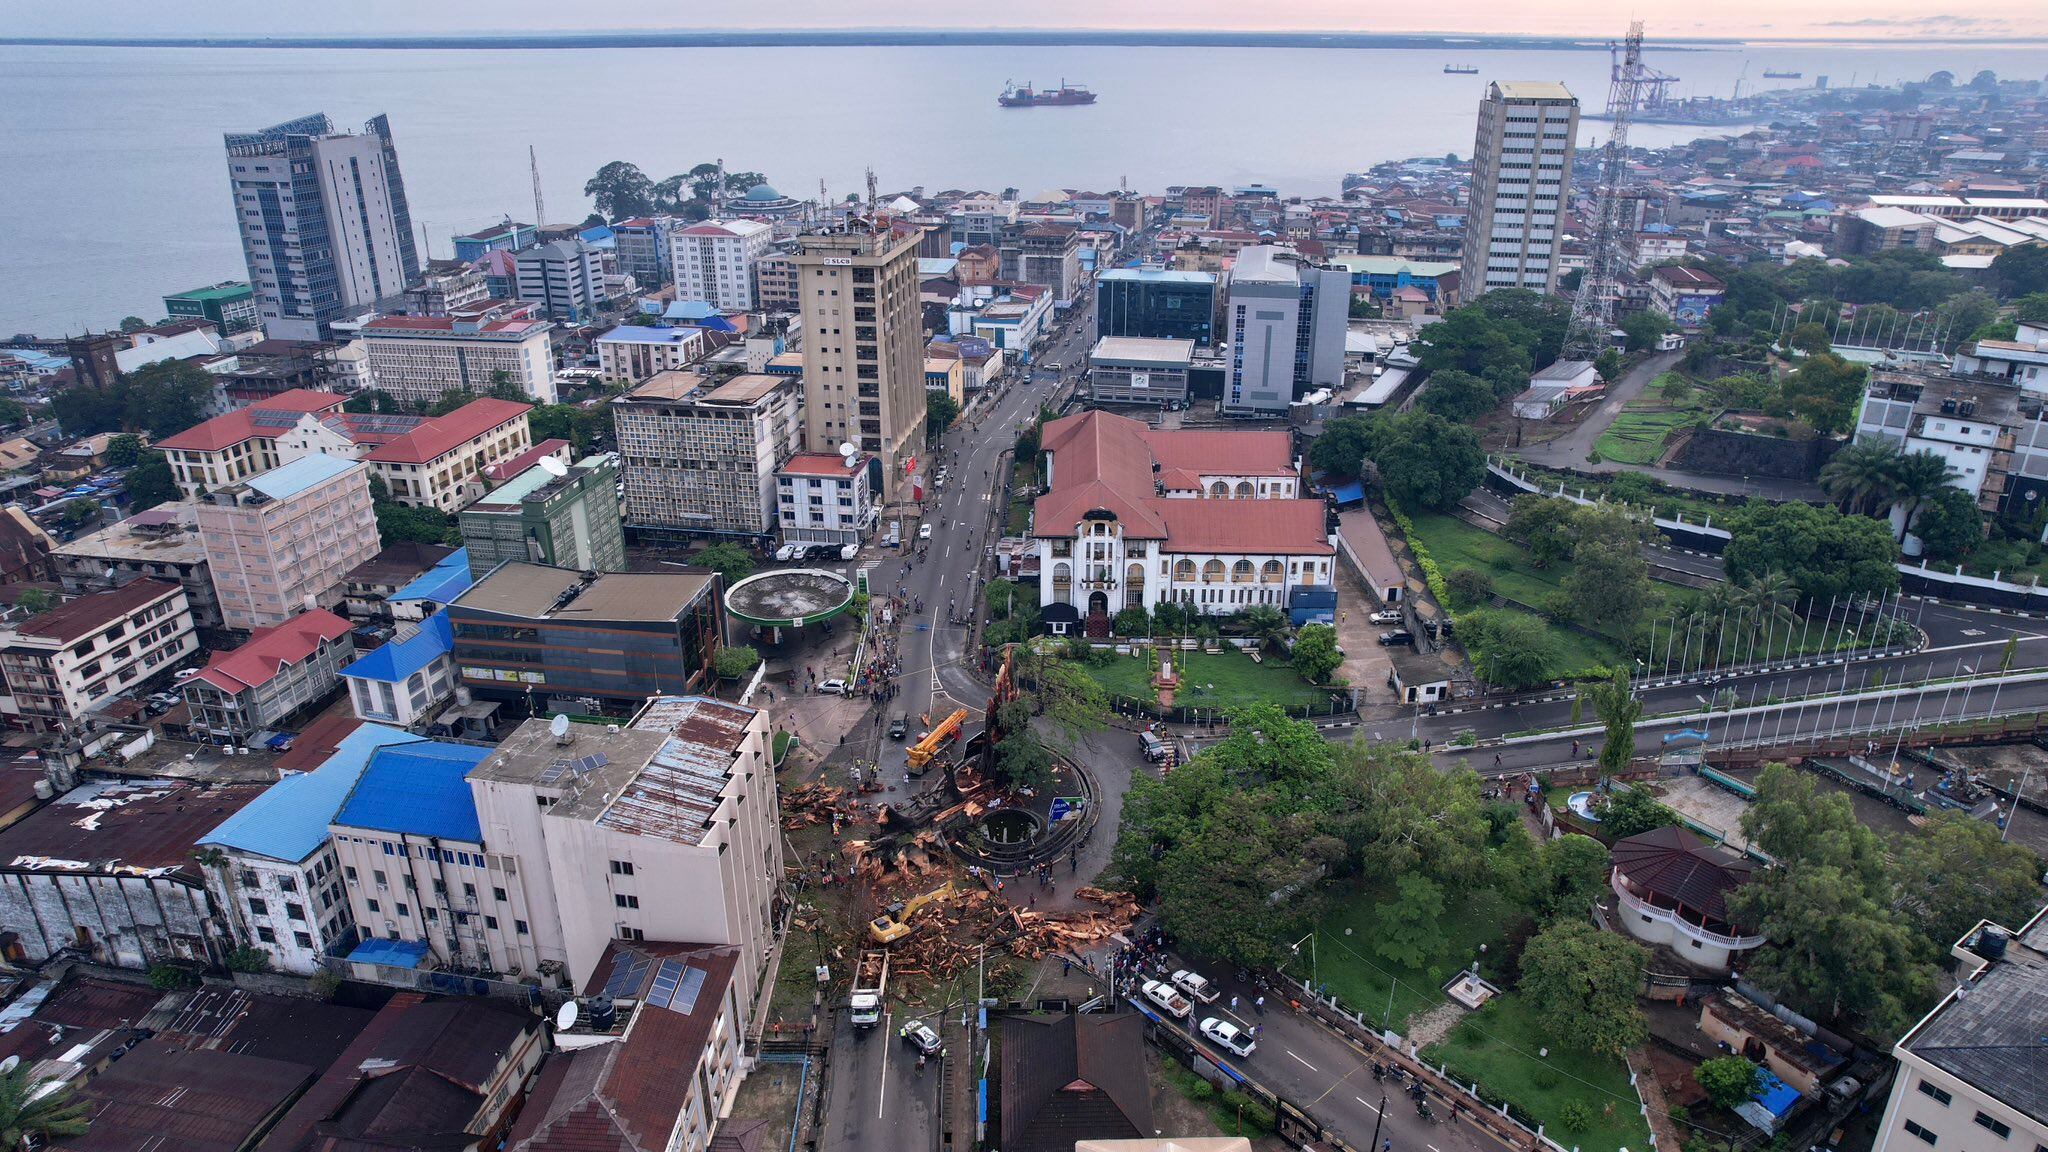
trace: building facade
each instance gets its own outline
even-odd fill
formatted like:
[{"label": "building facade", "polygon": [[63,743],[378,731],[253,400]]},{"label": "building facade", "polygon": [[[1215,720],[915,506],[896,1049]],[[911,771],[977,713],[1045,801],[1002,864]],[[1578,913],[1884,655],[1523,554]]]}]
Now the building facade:
[{"label": "building facade", "polygon": [[660,374],[611,404],[624,478],[626,520],[638,532],[767,536],[775,525],[775,468],[800,445],[800,381],[785,376],[743,375],[720,382],[682,371]]},{"label": "building facade", "polygon": [[318,609],[299,614],[283,624],[255,630],[248,642],[231,651],[211,653],[207,666],[182,682],[181,690],[190,712],[189,729],[213,741],[228,744],[246,743],[263,730],[275,728],[298,711],[324,701],[336,688],[341,668],[355,660],[355,647],[350,622],[333,613]]},{"label": "building facade", "polygon": [[314,115],[253,132],[225,136],[227,164],[250,282],[265,331],[273,338],[313,340],[328,338],[332,321],[404,289],[419,273],[411,218],[388,119],[381,115],[369,121],[361,133],[337,133],[326,115]]},{"label": "building facade", "polygon": [[162,298],[166,315],[173,318],[204,319],[212,323],[221,336],[252,330],[260,326],[261,317],[253,289],[249,283],[229,281],[198,289],[166,295]]},{"label": "building facade", "polygon": [[845,456],[822,453],[799,453],[789,456],[775,473],[777,514],[783,539],[792,543],[845,545],[858,543],[875,527],[879,511],[873,498],[871,482],[875,470],[872,459],[858,454]]},{"label": "building facade", "polygon": [[708,220],[673,231],[670,238],[677,299],[706,301],[726,311],[745,312],[758,308],[754,276],[757,262],[769,253],[774,233],[769,225],[749,220]]},{"label": "building facade", "polygon": [[276,625],[313,608],[335,609],[343,605],[346,576],[355,566],[377,554],[380,546],[365,464],[315,454],[209,493],[195,512],[226,628],[245,631]]},{"label": "building facade", "polygon": [[607,297],[601,260],[597,251],[584,241],[572,238],[550,241],[519,250],[513,256],[518,300],[535,304],[552,319],[571,324],[587,323],[597,315]]},{"label": "building facade", "polygon": [[294,389],[211,419],[159,441],[153,446],[163,452],[184,498],[192,501],[207,491],[247,479],[287,461],[279,442],[287,438],[305,415],[318,419],[341,411],[346,398],[334,393]]},{"label": "building facade", "polygon": [[798,272],[794,259],[786,253],[770,252],[755,262],[756,304],[760,310],[770,313],[795,312],[798,308]]},{"label": "building facade", "polygon": [[369,449],[362,457],[373,473],[384,481],[390,499],[404,505],[434,508],[451,513],[481,484],[480,475],[496,463],[516,458],[532,448],[528,404],[482,396],[449,413],[421,421],[403,433]]},{"label": "building facade", "polygon": [[1570,203],[1570,183],[1579,116],[1578,100],[1559,82],[1493,82],[1481,101],[1475,142],[1471,196],[1462,250],[1460,286],[1467,301],[1495,288],[1512,287],[1547,293],[1555,289],[1563,233],[1561,220]]},{"label": "building facade", "polygon": [[668,282],[671,277],[670,234],[677,224],[672,218],[663,216],[631,218],[611,225],[618,261],[622,270],[632,276],[642,288],[650,290]]},{"label": "building facade", "polygon": [[159,506],[56,547],[50,555],[55,574],[68,595],[111,589],[137,579],[173,580],[185,590],[195,628],[210,629],[221,627],[222,619],[203,542],[197,533],[196,506],[188,501]]},{"label": "building facade", "polygon": [[999,274],[1002,279],[1045,287],[1058,302],[1072,299],[1082,286],[1080,255],[1081,243],[1078,231],[1073,225],[1021,221],[1004,226],[998,252],[1000,261]]},{"label": "building facade", "polygon": [[1174,408],[1186,403],[1194,345],[1193,340],[1105,336],[1099,339],[1089,356],[1088,387],[1090,398],[1098,404],[1148,404]]},{"label": "building facade", "polygon": [[926,414],[921,309],[917,279],[918,236],[904,232],[852,232],[803,234],[794,242],[803,325],[805,444],[814,447],[850,442],[880,461],[879,499],[894,500],[916,468]]},{"label": "building facade", "polygon": [[1213,273],[1129,268],[1104,271],[1096,277],[1096,336],[1186,340],[1205,350],[1213,345],[1217,297],[1217,278]]},{"label": "building facade", "polygon": [[1349,318],[1350,274],[1342,267],[1317,264],[1290,250],[1256,244],[1241,250],[1231,273],[1223,339],[1230,344],[1222,411],[1247,415],[1281,415],[1294,402],[1315,389],[1341,387],[1344,381],[1344,352]]},{"label": "building facade", "polygon": [[619,571],[627,567],[617,488],[619,477],[618,457],[607,454],[591,456],[567,467],[552,459],[528,468],[461,509],[456,518],[473,577],[480,578],[506,559],[591,571]]},{"label": "building facade", "polygon": [[404,625],[393,639],[342,669],[340,675],[348,687],[353,713],[361,720],[410,728],[425,721],[453,692],[454,678],[452,629],[445,612],[436,611],[425,617],[409,635]]},{"label": "building facade", "polygon": [[0,631],[0,672],[4,672],[17,723],[38,732],[73,729],[94,709],[198,651],[199,647],[186,597],[180,585],[159,580],[137,580],[117,589],[83,595]]},{"label": "building facade", "polygon": [[384,316],[365,324],[359,332],[373,386],[406,404],[431,404],[449,390],[481,395],[490,392],[502,371],[505,379],[536,402],[551,404],[557,401],[551,321],[533,319],[414,316]]},{"label": "building facade", "polygon": [[538,231],[534,225],[512,221],[508,218],[499,224],[489,226],[468,234],[453,236],[452,241],[456,259],[468,263],[474,263],[494,251],[515,252],[538,242]]},{"label": "building facade", "polygon": [[608,383],[638,384],[661,372],[678,370],[702,358],[706,350],[704,330],[694,327],[649,327],[626,325],[612,330],[596,340],[601,376]]}]

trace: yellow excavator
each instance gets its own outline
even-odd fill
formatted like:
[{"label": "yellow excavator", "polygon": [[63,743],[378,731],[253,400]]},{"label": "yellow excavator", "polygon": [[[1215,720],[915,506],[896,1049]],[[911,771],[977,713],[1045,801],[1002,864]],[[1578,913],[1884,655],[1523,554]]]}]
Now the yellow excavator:
[{"label": "yellow excavator", "polygon": [[885,945],[892,943],[911,933],[911,921],[923,908],[952,894],[955,886],[949,881],[938,888],[891,907],[870,923],[870,936],[875,943]]},{"label": "yellow excavator", "polygon": [[915,773],[920,773],[939,752],[949,739],[957,739],[969,714],[966,709],[957,709],[945,718],[933,729],[908,750],[907,757],[910,769]]}]

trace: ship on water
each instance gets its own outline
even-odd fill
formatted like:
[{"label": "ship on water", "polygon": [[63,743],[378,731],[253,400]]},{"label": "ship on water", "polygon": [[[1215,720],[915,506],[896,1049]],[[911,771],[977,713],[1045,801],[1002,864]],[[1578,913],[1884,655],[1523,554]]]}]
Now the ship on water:
[{"label": "ship on water", "polygon": [[1477,66],[1467,65],[1445,64],[1442,69],[1445,74],[1462,75],[1476,75],[1481,71]]},{"label": "ship on water", "polygon": [[1038,90],[1029,82],[1021,86],[1007,82],[1004,90],[998,98],[999,105],[1003,107],[1023,107],[1085,105],[1094,103],[1097,96],[1084,86],[1069,85],[1063,78],[1058,88]]},{"label": "ship on water", "polygon": [[1803,79],[1803,71],[1789,71],[1765,70],[1762,74],[1765,79]]}]

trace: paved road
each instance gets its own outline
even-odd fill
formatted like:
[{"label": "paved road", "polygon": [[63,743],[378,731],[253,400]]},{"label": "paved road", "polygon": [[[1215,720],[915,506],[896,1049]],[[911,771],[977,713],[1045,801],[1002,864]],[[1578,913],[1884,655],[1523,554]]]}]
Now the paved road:
[{"label": "paved road", "polygon": [[1515,454],[1533,463],[1554,467],[1587,468],[1587,458],[1598,439],[1618,417],[1628,402],[1640,394],[1651,380],[1677,363],[1684,354],[1673,352],[1653,355],[1629,372],[1607,392],[1594,411],[1576,426],[1557,439],[1538,444],[1532,443],[1513,450]]},{"label": "paved road", "polygon": [[936,1063],[919,1070],[914,1050],[895,1034],[903,1020],[893,1014],[885,1015],[882,1025],[864,1034],[853,1028],[844,1013],[838,1013],[830,1054],[827,1103],[822,1146],[832,1152],[927,1152],[937,1146],[937,1099],[943,1077]]}]

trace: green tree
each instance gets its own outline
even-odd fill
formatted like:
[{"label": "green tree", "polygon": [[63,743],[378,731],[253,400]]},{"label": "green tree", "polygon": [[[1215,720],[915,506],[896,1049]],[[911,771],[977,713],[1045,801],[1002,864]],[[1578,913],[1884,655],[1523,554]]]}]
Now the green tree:
[{"label": "green tree", "polygon": [[123,318],[119,323],[119,330],[124,333],[134,333],[150,326],[148,321],[138,316],[130,315]]},{"label": "green tree", "polygon": [[1658,382],[1659,394],[1667,404],[1682,405],[1691,399],[1698,389],[1692,380],[1678,372],[1669,372],[1660,377]]},{"label": "green tree", "polygon": [[1898,903],[1927,939],[1939,947],[1951,944],[1982,919],[2014,927],[2026,921],[2040,901],[2041,860],[2025,847],[2001,841],[1995,826],[1950,809],[1931,814],[1920,826],[1900,836],[1894,845]]},{"label": "green tree", "polygon": [[2039,324],[2048,323],[2048,290],[2027,293],[2014,301],[2012,307],[2012,315],[2017,322]]},{"label": "green tree", "polygon": [[1645,352],[1655,347],[1658,340],[1673,329],[1668,315],[1653,309],[1646,309],[1623,318],[1617,325],[1624,334],[1626,350],[1633,353]]},{"label": "green tree", "polygon": [[1615,787],[1598,811],[1601,832],[1618,840],[1678,823],[1678,817],[1672,810],[1657,801],[1646,787]]},{"label": "green tree", "polygon": [[1418,872],[1396,876],[1394,897],[1378,906],[1373,944],[1374,952],[1392,964],[1412,969],[1425,969],[1447,947],[1447,939],[1442,928],[1444,905],[1442,885]]},{"label": "green tree", "polygon": [[457,389],[449,389],[443,391],[438,398],[427,405],[423,414],[430,417],[436,417],[450,414],[466,406],[476,400],[477,396],[465,390]]},{"label": "green tree", "polygon": [[1239,622],[1246,636],[1258,640],[1262,648],[1272,648],[1278,646],[1285,637],[1289,627],[1287,615],[1275,606],[1262,604],[1249,607],[1241,615]]},{"label": "green tree", "polygon": [[1820,471],[1818,478],[1823,490],[1847,512],[1858,513],[1867,511],[1874,505],[1889,501],[1902,454],[1895,442],[1885,438],[1849,444],[1840,449]]},{"label": "green tree", "polygon": [[1487,837],[1479,777],[1469,769],[1440,770],[1427,754],[1389,742],[1354,740],[1331,746],[1330,787],[1322,793],[1320,829],[1344,844],[1348,871],[1371,878],[1419,873],[1446,884],[1464,885],[1478,880],[1487,865],[1481,848]]},{"label": "green tree", "polygon": [[1532,564],[1539,569],[1570,558],[1576,537],[1574,517],[1578,506],[1561,497],[1544,496],[1531,493],[1516,496],[1510,505],[1509,515],[1501,532],[1506,538],[1521,544],[1529,551]]},{"label": "green tree", "polygon": [[528,412],[530,434],[536,444],[549,438],[569,441],[573,453],[579,457],[585,455],[603,439],[609,428],[609,404],[601,404],[586,408],[577,404],[538,405]]},{"label": "green tree", "polygon": [[598,212],[608,220],[618,220],[648,213],[653,208],[653,187],[651,181],[633,164],[621,160],[605,163],[584,185],[584,194],[594,200]]},{"label": "green tree", "polygon": [[0,397],[0,426],[19,426],[27,423],[29,418],[28,410],[21,402],[10,398]]},{"label": "green tree", "polygon": [[1370,434],[1368,417],[1361,415],[1347,415],[1326,421],[1320,434],[1310,445],[1308,459],[1313,469],[1346,478],[1358,476],[1365,461]]},{"label": "green tree", "polygon": [[1603,381],[1617,381],[1626,373],[1626,361],[1619,350],[1610,347],[1601,350],[1594,358],[1595,374]]},{"label": "green tree", "polygon": [[1634,728],[1643,711],[1643,703],[1634,693],[1626,672],[1616,670],[1611,680],[1590,685],[1584,690],[1604,728],[1603,743],[1598,759],[1601,774],[1612,776],[1625,771],[1634,754]]},{"label": "green tree", "polygon": [[960,414],[961,406],[949,393],[942,391],[927,391],[926,396],[926,425],[928,438],[934,438],[942,434]]},{"label": "green tree", "polygon": [[146,365],[126,377],[126,410],[122,427],[145,431],[158,440],[181,432],[201,422],[212,404],[216,385],[215,377],[192,362],[181,360],[166,360]]},{"label": "green tree", "polygon": [[373,389],[353,394],[344,404],[344,410],[351,413],[404,414],[404,407],[397,399],[381,389]]},{"label": "green tree", "polygon": [[1000,706],[997,726],[1002,736],[996,746],[995,775],[1008,787],[1041,790],[1051,786],[1053,760],[1032,730],[1032,705],[1024,700],[1014,700]]},{"label": "green tree", "polygon": [[1307,624],[1298,630],[1292,652],[1292,660],[1295,670],[1309,682],[1315,684],[1326,683],[1342,663],[1343,655],[1338,647],[1336,631],[1332,626],[1321,624]]},{"label": "green tree", "polygon": [[1487,684],[1510,689],[1526,688],[1548,681],[1555,654],[1550,634],[1541,621],[1524,613],[1488,610],[1480,610],[1458,617],[1458,637],[1473,656],[1475,673]]},{"label": "green tree", "polygon": [[1482,569],[1461,567],[1452,570],[1445,577],[1446,588],[1457,607],[1464,608],[1478,607],[1488,602],[1493,594],[1494,582],[1490,573]]},{"label": "green tree", "polygon": [[133,434],[125,433],[112,437],[108,440],[104,456],[107,464],[113,467],[130,467],[138,463],[144,451],[142,440]]},{"label": "green tree", "polygon": [[1990,270],[1991,279],[2002,298],[2010,299],[2048,292],[2048,249],[2036,244],[2008,246],[1993,259]]},{"label": "green tree", "polygon": [[441,544],[459,544],[461,539],[453,516],[437,509],[422,507],[412,507],[388,502],[374,505],[381,543],[387,546],[402,542]]},{"label": "green tree", "polygon": [[1794,326],[1785,334],[1784,343],[1786,348],[1811,356],[1832,351],[1832,342],[1825,327],[1821,324],[1813,322],[1804,322]]},{"label": "green tree", "polygon": [[1764,1081],[1760,1067],[1740,1055],[1731,1055],[1705,1061],[1694,1069],[1693,1076],[1710,1101],[1721,1108],[1732,1109],[1753,1099],[1761,1093]]},{"label": "green tree", "polygon": [[123,480],[130,503],[130,514],[145,511],[179,498],[179,491],[165,455],[160,452],[145,452]]},{"label": "green tree", "polygon": [[48,591],[38,588],[29,588],[21,593],[16,599],[16,606],[30,616],[38,615],[56,606],[57,601]]},{"label": "green tree", "polygon": [[1485,455],[1476,429],[1451,422],[1432,413],[1419,412],[1376,419],[1369,452],[1387,497],[1407,511],[1437,511],[1453,507],[1483,481],[1485,474]]},{"label": "green tree", "polygon": [[1148,634],[1150,619],[1142,605],[1125,608],[1117,612],[1112,620],[1112,628],[1116,635],[1128,637],[1143,636]]},{"label": "green tree", "polygon": [[96,501],[86,498],[77,498],[67,502],[59,509],[58,522],[63,528],[75,530],[93,521],[100,513],[101,509]]},{"label": "green tree", "polygon": [[1567,835],[1542,843],[1536,850],[1536,875],[1543,884],[1529,903],[1532,913],[1545,922],[1564,920],[1586,921],[1594,903],[1605,890],[1610,861],[1609,852],[1599,841],[1587,836]]},{"label": "green tree", "polygon": [[723,576],[728,586],[752,574],[755,568],[754,557],[744,548],[731,542],[722,542],[706,548],[691,558],[691,562],[701,567],[710,568]]},{"label": "green tree", "polygon": [[1619,934],[1604,932],[1581,920],[1566,920],[1551,924],[1531,939],[1523,951],[1517,991],[1529,1005],[1542,1031],[1553,1042],[1620,1058],[1647,1039],[1647,1024],[1635,1001],[1647,966],[1648,951]]},{"label": "green tree", "polygon": [[1492,411],[1498,401],[1491,384],[1476,375],[1459,370],[1449,370],[1431,377],[1416,403],[1419,408],[1458,423],[1472,422]]},{"label": "green tree", "polygon": [[713,670],[722,681],[738,681],[752,674],[762,661],[759,652],[751,646],[726,646],[718,649],[713,658]]},{"label": "green tree", "polygon": [[1809,357],[1783,381],[1780,391],[1785,411],[1804,420],[1823,435],[1832,435],[1845,430],[1853,419],[1861,401],[1867,370],[1861,365],[1853,364],[1832,353],[1821,353]]},{"label": "green tree", "polygon": [[[992,619],[999,620],[1007,619],[1014,608],[1019,606],[1019,585],[1009,580],[1000,578],[989,581],[983,590],[983,596]],[[1031,599],[1035,600],[1035,595],[1030,595]]]},{"label": "green tree", "polygon": [[0,1077],[0,1144],[10,1150],[46,1146],[56,1141],[82,1137],[88,1133],[93,1105],[76,1097],[73,1082],[58,1083],[34,1078],[31,1064],[21,1063]]},{"label": "green tree", "polygon": [[1655,534],[1650,523],[1612,504],[1581,506],[1573,513],[1572,524],[1576,536],[1571,569],[1560,583],[1581,622],[1612,628],[1625,634],[1633,631],[1642,613],[1654,597],[1648,565],[1642,549]]},{"label": "green tree", "polygon": [[1952,561],[1968,555],[1983,543],[1986,534],[1983,514],[1965,489],[1944,486],[1923,504],[1916,518],[1912,531],[1921,541],[1925,554],[1937,560]]},{"label": "green tree", "polygon": [[1925,502],[1949,486],[1960,474],[1938,453],[1923,450],[1904,455],[1899,461],[1893,477],[1894,499],[1905,506],[1898,540],[1903,540]]},{"label": "green tree", "polygon": [[1838,510],[1796,502],[1773,506],[1754,501],[1727,523],[1732,536],[1723,553],[1728,579],[1739,583],[1776,571],[1789,577],[1805,601],[1885,594],[1898,586],[1897,545],[1887,525],[1864,517],[1843,515]]}]

